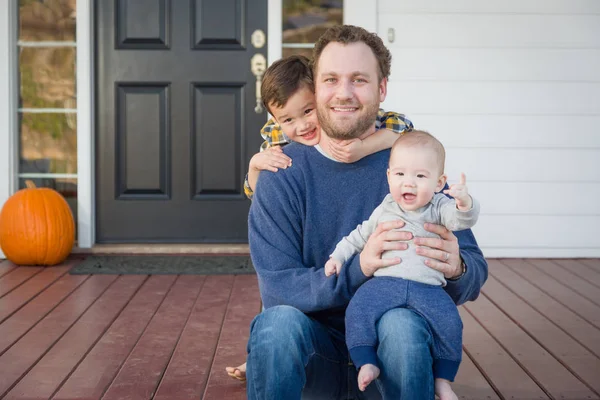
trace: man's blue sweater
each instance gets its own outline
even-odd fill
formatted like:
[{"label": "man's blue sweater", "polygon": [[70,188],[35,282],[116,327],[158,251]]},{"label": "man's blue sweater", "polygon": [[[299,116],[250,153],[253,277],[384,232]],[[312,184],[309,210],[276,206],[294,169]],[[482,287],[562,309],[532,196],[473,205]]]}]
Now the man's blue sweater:
[{"label": "man's blue sweater", "polygon": [[[345,264],[339,276],[326,277],[323,268],[336,244],[359,224],[366,220],[389,191],[386,175],[390,150],[381,151],[349,164],[341,163],[328,159],[315,148],[293,143],[284,147],[284,151],[294,162],[290,168],[275,172],[261,171],[249,215],[249,241],[252,260],[257,273],[262,300],[265,308],[281,305],[292,306],[340,331],[344,330],[344,311],[350,299],[360,285],[368,279],[361,271],[359,263],[360,257],[356,256]],[[461,255],[467,266],[467,273],[457,281],[449,281],[445,289],[457,304],[477,298],[481,287],[487,278],[487,264],[470,230],[455,232],[459,242]]]}]

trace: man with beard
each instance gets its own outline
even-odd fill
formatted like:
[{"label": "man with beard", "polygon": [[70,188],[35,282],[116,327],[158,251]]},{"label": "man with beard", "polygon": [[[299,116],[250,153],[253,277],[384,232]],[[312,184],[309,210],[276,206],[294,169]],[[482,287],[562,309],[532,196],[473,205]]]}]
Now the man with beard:
[{"label": "man with beard", "polygon": [[442,239],[416,238],[402,230],[403,221],[391,221],[380,224],[361,253],[348,261],[339,276],[326,277],[322,268],[338,241],[368,217],[389,191],[385,172],[388,166],[389,150],[378,152],[351,164],[338,163],[328,153],[329,143],[334,140],[363,139],[375,132],[375,121],[380,104],[386,97],[391,55],[377,36],[353,25],[330,28],[316,43],[313,54],[315,86],[318,116],[323,132],[319,145],[312,147],[291,143],[283,151],[295,161],[291,167],[276,173],[266,172],[260,175],[249,216],[249,240],[252,259],[258,275],[264,311],[252,321],[248,346],[247,385],[248,399],[355,398],[374,399],[432,399],[434,395],[430,331],[424,319],[410,309],[393,309],[382,316],[377,327],[379,342],[377,355],[381,370],[380,378],[363,393],[358,390],[355,368],[350,364],[344,340],[344,311],[354,292],[380,268],[401,262],[398,258],[382,259],[383,251],[406,249],[409,239],[422,248],[421,255],[429,258],[428,266],[442,272],[448,283],[445,289],[457,305],[476,298],[487,277],[487,265],[470,229],[454,233],[439,225],[427,225],[425,229],[439,235]]}]

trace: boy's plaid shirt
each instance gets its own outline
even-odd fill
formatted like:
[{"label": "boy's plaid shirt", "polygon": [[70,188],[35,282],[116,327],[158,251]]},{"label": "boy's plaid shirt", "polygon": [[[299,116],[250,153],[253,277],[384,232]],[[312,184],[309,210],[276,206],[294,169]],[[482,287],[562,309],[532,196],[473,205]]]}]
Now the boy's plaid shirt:
[{"label": "boy's plaid shirt", "polygon": [[[376,124],[376,129],[387,129],[395,132],[401,134],[413,128],[413,123],[402,114],[394,112],[387,112],[379,108]],[[260,147],[261,152],[273,146],[283,146],[291,142],[284,133],[280,126],[271,117],[261,130],[261,135],[264,140]],[[252,200],[253,191],[249,184],[247,173],[244,183],[244,191],[246,196]]]}]

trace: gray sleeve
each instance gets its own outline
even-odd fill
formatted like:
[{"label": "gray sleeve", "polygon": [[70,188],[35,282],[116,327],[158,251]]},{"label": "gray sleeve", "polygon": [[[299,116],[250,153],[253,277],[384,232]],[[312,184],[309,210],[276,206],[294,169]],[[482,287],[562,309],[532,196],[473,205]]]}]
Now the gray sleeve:
[{"label": "gray sleeve", "polygon": [[340,261],[344,263],[350,259],[355,254],[361,252],[372,233],[374,232],[378,224],[378,221],[382,211],[383,205],[379,205],[372,213],[369,219],[358,225],[349,235],[344,237],[337,245],[330,257]]},{"label": "gray sleeve", "polygon": [[443,195],[439,196],[438,208],[440,215],[441,224],[451,231],[458,231],[471,228],[477,222],[480,210],[480,206],[475,198],[471,197],[473,204],[471,209],[467,211],[462,211],[457,208],[455,200]]}]

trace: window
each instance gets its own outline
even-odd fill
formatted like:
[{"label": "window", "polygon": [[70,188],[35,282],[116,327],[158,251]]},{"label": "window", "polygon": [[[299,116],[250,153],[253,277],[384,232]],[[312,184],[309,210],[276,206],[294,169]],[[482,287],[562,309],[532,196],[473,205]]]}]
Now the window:
[{"label": "window", "polygon": [[283,0],[282,11],[283,32],[282,37],[282,56],[285,57],[294,54],[301,54],[311,58],[312,56],[312,49],[316,41],[329,27],[343,24],[343,0]]},{"label": "window", "polygon": [[76,59],[75,14],[76,0],[19,0],[18,64],[19,80],[18,117],[17,121],[18,133],[19,163],[18,170],[19,188],[25,187],[25,180],[31,180],[39,187],[47,187],[57,190],[65,197],[76,218],[77,182],[77,131],[76,122],[77,112],[75,67]]}]

